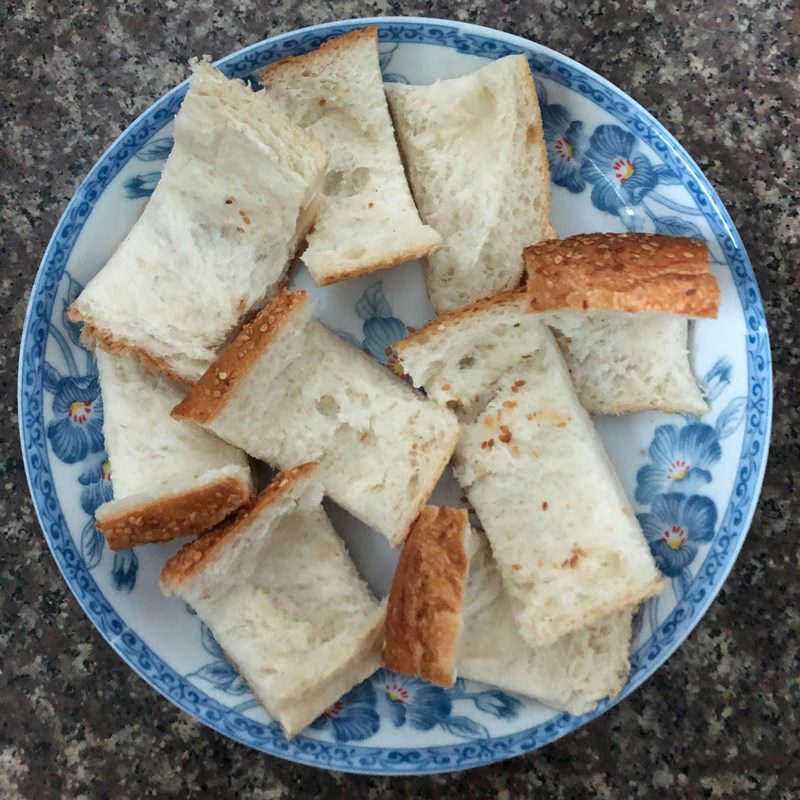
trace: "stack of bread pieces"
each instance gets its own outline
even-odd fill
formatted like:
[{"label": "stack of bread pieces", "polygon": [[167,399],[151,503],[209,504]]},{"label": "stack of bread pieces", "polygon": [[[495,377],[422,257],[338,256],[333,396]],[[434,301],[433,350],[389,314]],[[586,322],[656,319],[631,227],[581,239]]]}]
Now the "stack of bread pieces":
[{"label": "stack of bread pieces", "polygon": [[[114,499],[97,509],[96,524],[114,550],[191,536],[161,572],[161,587],[191,605],[287,737],[296,734],[380,665],[450,687],[458,674],[580,714],[619,691],[627,677],[632,612],[665,585],[590,415],[654,409],[701,414],[707,407],[688,358],[688,320],[717,315],[719,294],[704,243],[661,236],[592,233],[559,241],[550,221],[550,179],[533,77],[524,56],[503,57],[466,76],[425,86],[383,85],[376,28],[363,28],[264,69],[260,91],[197,61],[175,127],[175,143],[154,193],[127,237],[69,309],[95,353],[105,410],[104,433],[113,475]],[[319,323],[309,294],[284,287],[298,254],[319,287],[424,257],[431,304],[439,316],[395,345],[414,388]],[[324,495],[402,549],[388,600],[377,599],[359,574],[321,504]],[[434,487],[449,463],[480,523],[471,524],[467,509],[428,506]],[[279,472],[259,493],[251,466],[254,458]]]}]

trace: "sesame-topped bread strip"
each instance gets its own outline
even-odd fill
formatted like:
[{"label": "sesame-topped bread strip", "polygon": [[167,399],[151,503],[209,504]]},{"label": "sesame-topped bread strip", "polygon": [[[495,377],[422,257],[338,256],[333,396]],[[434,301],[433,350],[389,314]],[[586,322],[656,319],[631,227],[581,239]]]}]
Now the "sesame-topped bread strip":
[{"label": "sesame-topped bread strip", "polygon": [[246,502],[252,496],[253,484],[248,459],[244,453],[190,423],[172,419],[170,412],[182,393],[164,377],[148,372],[131,353],[114,356],[98,349],[96,360],[104,408],[103,431],[111,468],[102,468],[102,479],[112,476],[114,498],[98,507],[95,512],[96,526],[105,536],[112,550],[121,550],[138,545],[169,540],[186,535],[197,535],[218,523]]},{"label": "sesame-topped bread strip", "polygon": [[278,720],[287,736],[295,735],[379,666],[385,611],[358,573],[320,504],[322,493],[315,463],[279,474],[269,487],[234,520],[213,530],[187,546],[168,562],[161,575],[161,587],[165,594],[174,593],[194,608],[237,670],[270,715]]},{"label": "sesame-topped bread strip", "polygon": [[462,606],[468,566],[467,550],[470,527],[466,510],[426,506],[413,525],[405,542],[396,569],[388,602],[385,641],[382,653],[383,666],[403,674],[419,676],[445,688],[451,686],[455,679],[455,660],[458,642],[462,627]]},{"label": "sesame-topped bread strip", "polygon": [[305,292],[283,290],[237,337],[173,412],[174,417],[199,423],[223,439],[281,470],[311,460],[320,462],[319,478],[330,497],[357,517],[383,534],[392,545],[399,545],[436,484],[453,451],[459,430],[454,414],[419,394],[379,363],[330,332],[312,316],[312,304]]},{"label": "sesame-topped bread strip", "polygon": [[524,258],[528,274],[527,294],[532,310],[547,311],[564,309],[639,312],[662,312],[697,317],[717,317],[720,297],[718,284],[710,272],[708,248],[703,241],[652,234],[591,233],[578,235],[525,248]]}]

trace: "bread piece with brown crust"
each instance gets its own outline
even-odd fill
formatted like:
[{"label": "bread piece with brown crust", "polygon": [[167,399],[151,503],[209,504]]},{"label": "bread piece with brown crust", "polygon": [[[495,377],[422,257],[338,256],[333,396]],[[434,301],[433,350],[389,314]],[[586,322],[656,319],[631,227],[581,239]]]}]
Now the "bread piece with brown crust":
[{"label": "bread piece with brown crust", "polygon": [[416,675],[446,688],[452,685],[455,679],[455,659],[458,641],[462,627],[462,607],[468,568],[467,548],[470,528],[466,509],[442,508],[428,505],[424,508],[409,532],[396,569],[388,602],[385,640],[381,660],[385,667],[406,675]]},{"label": "bread piece with brown crust", "polygon": [[371,25],[332,39],[310,53],[285,59],[262,70],[262,81],[266,93],[280,104],[294,123],[315,133],[331,153],[329,167],[322,191],[322,205],[303,257],[316,285],[326,285],[425,256],[439,247],[442,240],[436,231],[421,222],[406,180],[387,107],[379,61],[377,28]]},{"label": "bread piece with brown crust", "polygon": [[197,535],[218,523],[246,502],[252,496],[253,484],[248,459],[244,453],[191,424],[173,419],[169,413],[182,393],[163,377],[147,371],[132,353],[123,352],[115,356],[98,349],[96,359],[104,409],[103,429],[110,465],[101,467],[101,478],[113,478],[114,499],[103,504],[95,512],[96,526],[106,537],[111,549],[116,551],[142,544],[169,540],[186,535]]},{"label": "bread piece with brown crust", "polygon": [[314,318],[307,293],[284,290],[243,330],[173,412],[173,416],[201,424],[216,435],[280,470],[311,460],[320,462],[320,480],[332,499],[385,536],[393,546],[399,545],[432,491],[452,453],[458,434],[458,424],[451,412],[424,398],[378,362],[332,333]]},{"label": "bread piece with brown crust", "polygon": [[194,608],[269,714],[278,720],[287,736],[295,735],[379,666],[385,610],[359,575],[321,505],[322,491],[316,464],[307,464],[278,475],[269,487],[233,521],[222,525],[187,546],[168,562],[161,575],[161,587],[166,594],[174,593]]},{"label": "bread piece with brown crust", "polygon": [[524,258],[528,276],[527,292],[531,308],[536,311],[549,311],[565,309],[636,312],[662,312],[697,317],[717,317],[720,299],[719,286],[710,272],[708,248],[703,241],[652,234],[591,233],[578,235],[525,248]]}]

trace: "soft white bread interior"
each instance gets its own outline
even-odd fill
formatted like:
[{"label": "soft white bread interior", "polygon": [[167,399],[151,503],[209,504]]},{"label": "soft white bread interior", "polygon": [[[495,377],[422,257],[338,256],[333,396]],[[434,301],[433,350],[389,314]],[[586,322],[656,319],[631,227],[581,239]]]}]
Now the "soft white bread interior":
[{"label": "soft white bread interior", "polygon": [[310,128],[330,150],[330,163],[323,190],[322,206],[302,257],[317,285],[324,285],[421,257],[440,246],[441,239],[437,232],[422,223],[408,187],[388,111],[379,64],[377,27],[366,27],[327,42],[314,52],[280,61],[262,71],[262,82],[268,94],[279,102],[296,125]]},{"label": "soft white bread interior", "polygon": [[693,373],[688,352],[688,320],[683,316],[667,314],[563,311],[531,313],[524,292],[513,291],[480,301],[458,312],[442,315],[394,345],[404,369],[417,386],[424,387],[429,397],[452,408],[467,420],[478,414],[494,391],[497,379],[529,354],[537,342],[542,321],[552,329],[566,361],[580,402],[589,413],[612,414],[650,409],[697,414],[705,413],[708,407]]},{"label": "soft white bread interior", "polygon": [[376,600],[358,573],[320,504],[323,490],[315,475],[315,465],[311,464],[278,475],[271,485],[234,521],[221,525],[188,545],[168,562],[161,575],[162,591],[178,595],[197,611],[233,664],[268,711],[280,723],[287,736],[293,736],[379,666],[384,616],[384,605]]},{"label": "soft white bread interior", "polygon": [[229,80],[208,64],[195,63],[189,89],[175,121],[175,143],[155,191],[128,236],[71,307],[70,318],[85,323],[84,334],[106,350],[134,350],[148,366],[186,384],[198,379],[241,320],[275,292],[316,213],[316,200],[327,162],[327,151],[312,133],[297,128],[264,92],[255,93],[241,81]]},{"label": "soft white bread interior", "polygon": [[471,530],[466,509],[442,508],[428,505],[424,508],[412,527],[399,558],[388,600],[385,639],[382,654],[382,665],[399,673],[421,677],[443,687],[452,687],[456,674],[456,653],[463,626],[462,608],[468,572],[468,550]]},{"label": "soft white bread interior", "polygon": [[664,585],[644,537],[599,436],[573,390],[567,367],[549,330],[541,324],[537,343],[531,340],[529,356],[507,371],[496,381],[496,393],[474,422],[463,426],[454,457],[454,471],[488,535],[522,637],[532,646],[552,644],[560,637],[660,592]]},{"label": "soft white bread interior", "polygon": [[632,611],[628,609],[617,611],[597,622],[561,637],[549,646],[531,647],[520,636],[500,575],[483,532],[474,530],[470,545],[470,566],[464,606],[464,627],[458,657],[459,676],[494,685],[504,690],[531,697],[551,707],[577,714],[590,712],[604,697],[617,695],[624,684],[630,669],[628,656],[631,633]]},{"label": "soft white bread interior", "polygon": [[182,398],[182,393],[163,377],[147,372],[135,357],[124,353],[114,357],[98,349],[96,359],[104,409],[103,429],[106,449],[111,463],[114,498],[96,510],[96,525],[105,535],[112,550],[119,550],[145,543],[168,540],[187,534],[196,535],[218,523],[250,498],[253,488],[250,467],[244,453],[194,425],[170,417],[171,408]]},{"label": "soft white bread interior", "polygon": [[319,479],[332,499],[387,538],[393,546],[402,542],[449,460],[458,436],[458,424],[453,413],[419,394],[382,365],[326,329],[312,315],[312,303],[304,291],[283,291],[245,328],[173,412],[175,416],[199,423],[220,437],[281,470],[311,460],[320,462]]},{"label": "soft white bread interior", "polygon": [[426,274],[431,303],[438,313],[458,309],[476,300],[518,286],[523,274],[523,248],[556,236],[550,225],[550,181],[540,112],[530,68],[524,55],[513,55],[495,61],[468,75],[423,86],[386,84],[386,91],[412,190],[423,220],[434,227],[443,237],[443,247],[428,257]]}]

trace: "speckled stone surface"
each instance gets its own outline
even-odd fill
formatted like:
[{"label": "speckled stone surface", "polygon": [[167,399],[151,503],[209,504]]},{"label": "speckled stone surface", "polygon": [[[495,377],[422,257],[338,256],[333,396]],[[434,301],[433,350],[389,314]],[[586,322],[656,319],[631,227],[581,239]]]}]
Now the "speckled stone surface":
[{"label": "speckled stone surface", "polygon": [[[798,140],[798,11],[792,0],[704,0],[676,2],[486,2],[278,2],[274,0],[49,3],[42,0],[20,0],[4,4],[2,79],[2,265],[0,273],[0,384],[2,388],[0,538],[0,799],[9,800],[248,797],[256,800],[350,798],[614,798],[767,798],[800,798],[800,585],[798,578],[800,499],[800,356],[798,298]],[[111,651],[81,612],[50,557],[33,514],[19,453],[15,389],[19,337],[30,286],[50,234],[74,189],[108,144],[151,102],[183,77],[186,59],[201,52],[217,57],[275,33],[335,18],[402,13],[457,18],[507,30],[551,46],[595,69],[628,92],[666,124],[704,169],[731,212],[753,261],[767,310],[775,365],[775,415],[771,456],[761,501],[741,556],[719,597],[689,640],[635,695],[581,731],[534,754],[460,775],[413,779],[352,777],[291,765],[244,748],[201,726],[156,694]]]}]

